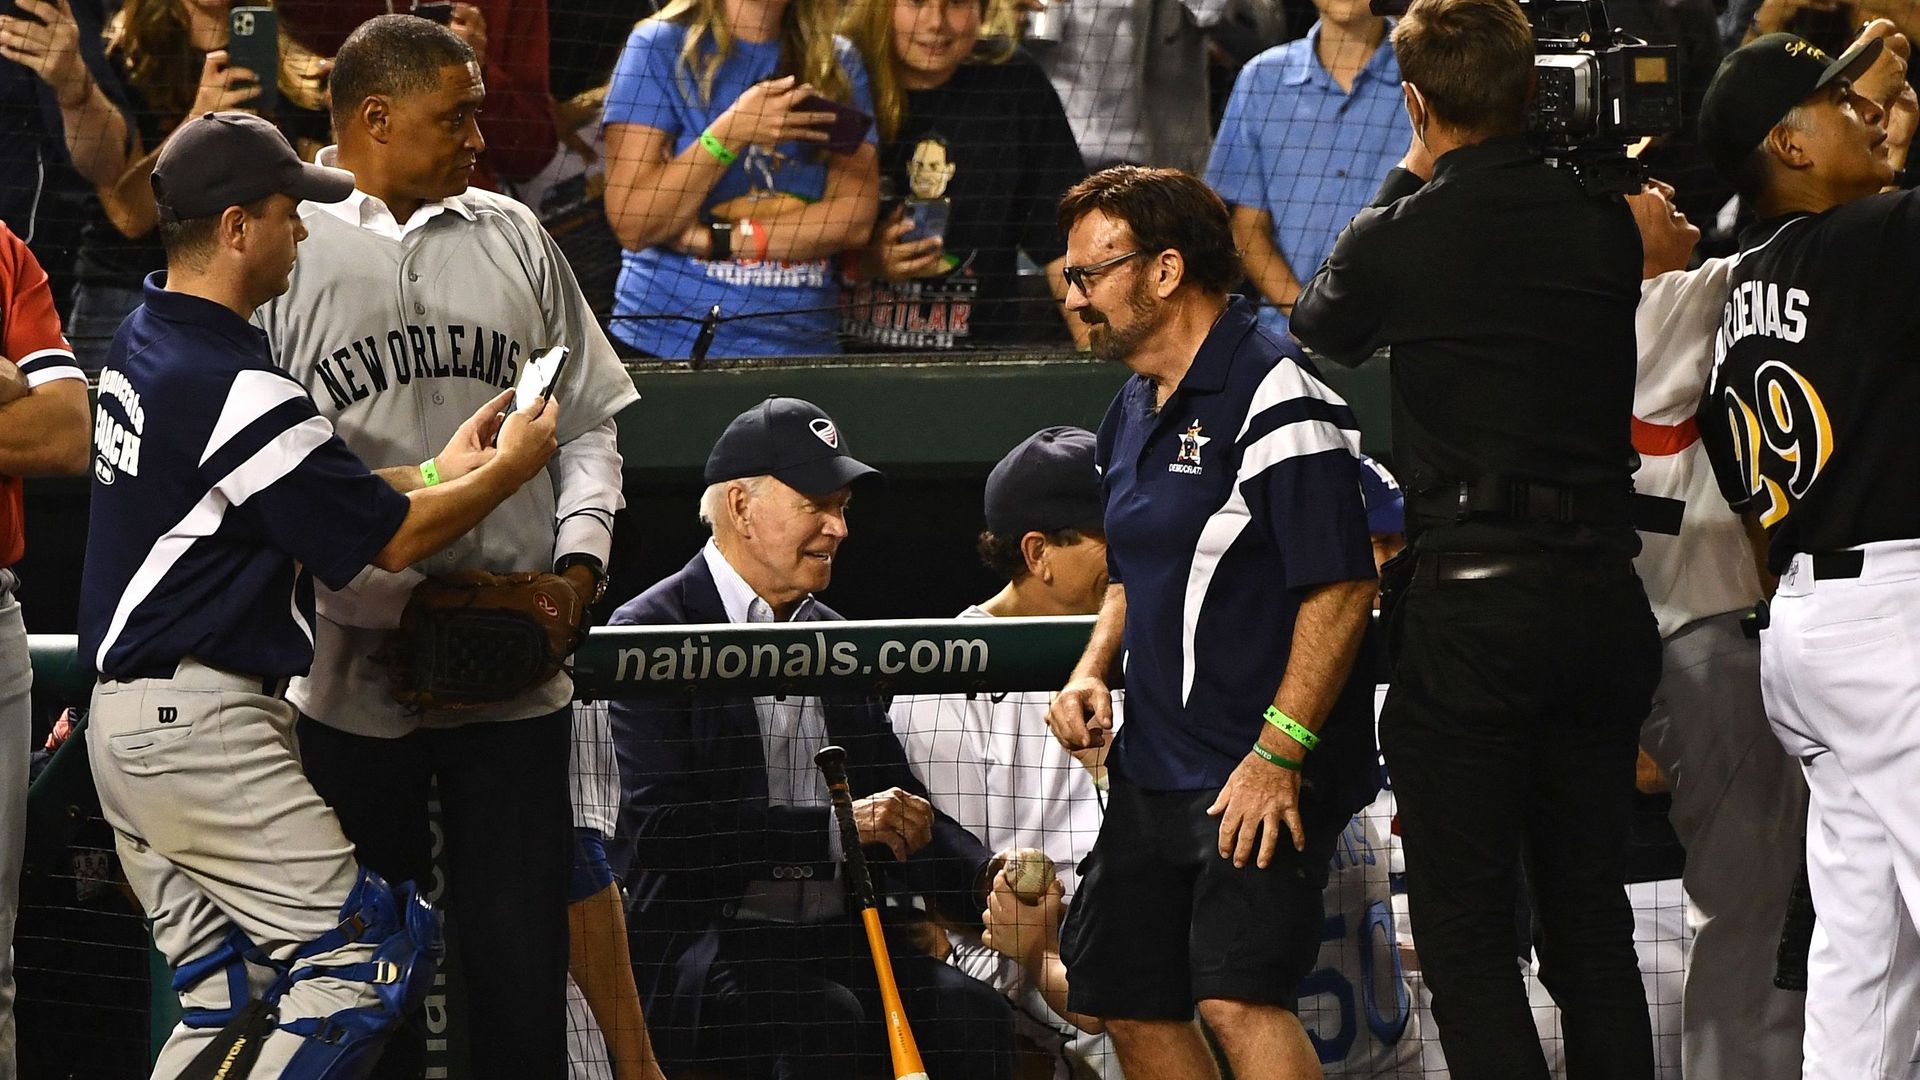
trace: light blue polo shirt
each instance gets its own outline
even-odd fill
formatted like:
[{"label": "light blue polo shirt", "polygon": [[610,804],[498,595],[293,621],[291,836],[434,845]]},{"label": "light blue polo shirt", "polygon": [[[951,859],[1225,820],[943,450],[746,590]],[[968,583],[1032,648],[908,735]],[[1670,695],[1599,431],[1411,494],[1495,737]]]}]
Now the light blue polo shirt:
[{"label": "light blue polo shirt", "polygon": [[[1411,132],[1402,104],[1398,66],[1391,45],[1383,40],[1355,81],[1351,92],[1341,91],[1315,55],[1322,28],[1317,22],[1306,37],[1263,52],[1243,69],[1236,82],[1206,169],[1206,181],[1230,204],[1265,210],[1273,216],[1273,241],[1301,283],[1310,280],[1351,218],[1371,201],[1381,182],[1406,151]],[[1263,303],[1260,324],[1277,333],[1286,334],[1287,318],[1279,311]]]}]

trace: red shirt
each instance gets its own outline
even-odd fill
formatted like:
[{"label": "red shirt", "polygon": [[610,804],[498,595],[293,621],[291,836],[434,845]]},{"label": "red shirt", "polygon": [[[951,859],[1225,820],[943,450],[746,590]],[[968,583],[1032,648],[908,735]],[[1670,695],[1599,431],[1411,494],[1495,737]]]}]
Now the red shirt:
[{"label": "red shirt", "polygon": [[[46,274],[24,241],[18,238],[4,223],[0,223],[0,355],[18,365],[31,388],[62,378],[85,378],[63,334]],[[12,566],[24,553],[23,503],[22,484],[18,477],[0,475],[0,567]]]},{"label": "red shirt", "polygon": [[[549,34],[545,0],[472,0],[486,22],[487,52],[483,74],[488,95],[478,123],[488,146],[481,163],[496,177],[510,181],[527,181],[548,164],[558,147],[549,86]],[[348,35],[367,19],[391,12],[407,13],[411,6],[409,0],[282,0],[276,6],[293,37],[324,56],[333,57]]]}]

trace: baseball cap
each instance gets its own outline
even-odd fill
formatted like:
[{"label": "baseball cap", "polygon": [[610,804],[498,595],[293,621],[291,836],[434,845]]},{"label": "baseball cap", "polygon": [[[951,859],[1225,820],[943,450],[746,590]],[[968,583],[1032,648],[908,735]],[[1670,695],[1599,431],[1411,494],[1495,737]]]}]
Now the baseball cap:
[{"label": "baseball cap", "polygon": [[300,200],[331,203],[345,200],[354,189],[354,175],[348,171],[304,163],[275,125],[247,112],[208,112],[181,125],[166,142],[152,171],[151,183],[162,221],[174,222],[218,215],[230,206],[247,204],[274,194],[284,194]]},{"label": "baseball cap", "polygon": [[1717,169],[1729,177],[1744,159],[1766,139],[1768,132],[1796,106],[1840,78],[1855,79],[1878,58],[1885,42],[1880,37],[1857,43],[1835,59],[1798,35],[1774,32],[1757,38],[1728,55],[1717,70],[1704,95],[1699,121],[1700,141]]},{"label": "baseball cap", "polygon": [[1404,533],[1404,495],[1398,483],[1388,470],[1377,461],[1363,454],[1360,459],[1360,475],[1362,495],[1370,533],[1378,535]]},{"label": "baseball cap", "polygon": [[771,475],[803,494],[811,496],[824,494],[863,480],[883,478],[881,472],[851,457],[844,437],[832,419],[816,405],[798,398],[772,396],[734,418],[713,446],[703,472],[706,484],[750,476]]},{"label": "baseball cap", "polygon": [[985,486],[985,516],[988,529],[998,537],[1016,538],[1030,531],[1050,533],[1069,528],[1102,531],[1103,505],[1095,462],[1095,435],[1081,428],[1055,425],[1038,431],[1018,444],[992,469]]}]

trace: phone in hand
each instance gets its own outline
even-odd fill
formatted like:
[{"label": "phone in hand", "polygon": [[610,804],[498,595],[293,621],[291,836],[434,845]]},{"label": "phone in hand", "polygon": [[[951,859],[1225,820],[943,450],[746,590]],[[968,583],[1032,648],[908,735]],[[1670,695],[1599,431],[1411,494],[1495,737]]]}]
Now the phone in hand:
[{"label": "phone in hand", "polygon": [[258,79],[258,94],[246,103],[258,112],[269,112],[277,106],[279,53],[277,11],[270,7],[233,7],[229,13],[228,64],[252,71]]},{"label": "phone in hand", "polygon": [[[519,411],[530,409],[538,399],[549,396],[556,385],[570,355],[570,348],[563,346],[555,346],[533,352],[522,368],[502,419]],[[496,432],[495,445],[499,441]]]},{"label": "phone in hand", "polygon": [[413,0],[409,13],[445,25],[451,24],[453,12],[453,0]]},{"label": "phone in hand", "polygon": [[832,112],[835,118],[827,128],[827,148],[835,154],[850,155],[859,149],[873,120],[871,115],[851,106],[814,94],[801,101],[795,108],[800,112]]},{"label": "phone in hand", "polygon": [[908,243],[936,237],[944,241],[951,214],[951,200],[943,197],[934,199],[910,198],[903,202],[903,218],[911,224],[903,238]]}]

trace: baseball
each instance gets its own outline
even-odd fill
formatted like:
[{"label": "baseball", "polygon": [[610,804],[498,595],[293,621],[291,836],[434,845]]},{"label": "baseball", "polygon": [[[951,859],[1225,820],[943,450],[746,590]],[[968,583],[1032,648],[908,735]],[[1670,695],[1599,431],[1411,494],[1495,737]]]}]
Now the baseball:
[{"label": "baseball", "polygon": [[1015,848],[1002,853],[1005,876],[1015,896],[1023,903],[1033,905],[1039,902],[1055,879],[1056,873],[1054,863],[1044,851],[1034,848]]}]

